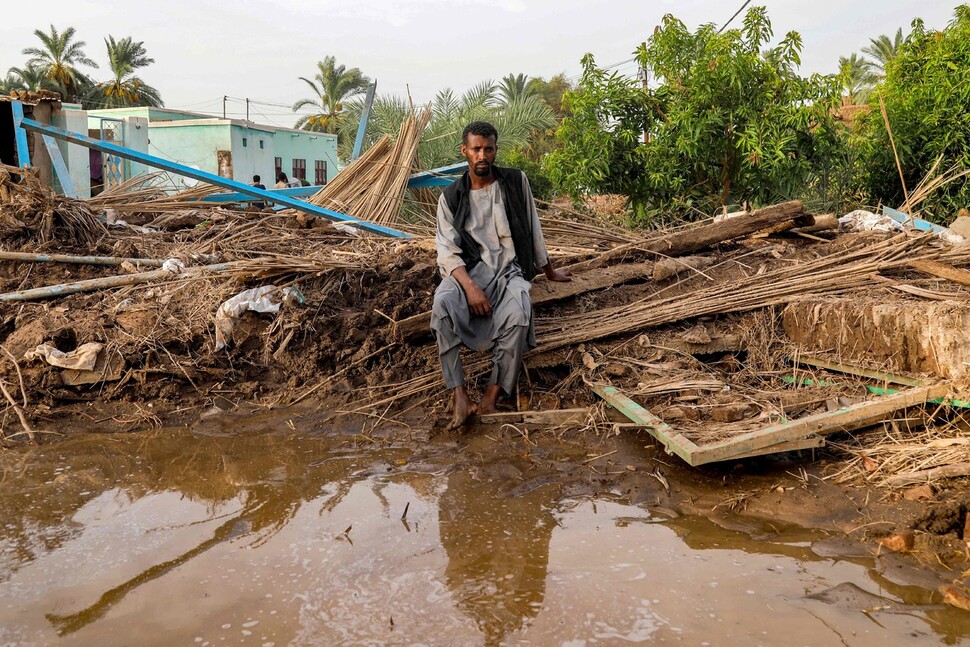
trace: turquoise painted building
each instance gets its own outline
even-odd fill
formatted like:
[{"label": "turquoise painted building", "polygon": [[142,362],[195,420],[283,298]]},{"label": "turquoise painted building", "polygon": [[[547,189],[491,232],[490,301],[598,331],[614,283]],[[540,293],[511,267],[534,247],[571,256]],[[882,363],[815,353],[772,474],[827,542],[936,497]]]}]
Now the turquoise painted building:
[{"label": "turquoise painted building", "polygon": [[[134,107],[114,109],[92,110],[87,111],[89,135],[204,171],[250,184],[254,175],[259,175],[264,185],[272,189],[278,172],[283,171],[288,177],[304,179],[311,185],[324,185],[338,173],[336,135],[258,124],[244,120],[228,119],[164,108]],[[97,181],[99,172],[109,186],[115,182],[152,169],[128,161],[105,158],[103,168],[97,168],[97,160],[92,166],[92,185]],[[186,178],[177,178],[185,186],[193,186],[196,181]]]}]

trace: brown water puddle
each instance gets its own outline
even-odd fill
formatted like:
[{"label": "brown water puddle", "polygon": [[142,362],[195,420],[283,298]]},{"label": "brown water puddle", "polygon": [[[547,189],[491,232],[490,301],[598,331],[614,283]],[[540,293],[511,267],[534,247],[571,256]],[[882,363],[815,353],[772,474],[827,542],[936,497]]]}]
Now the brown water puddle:
[{"label": "brown water puddle", "polygon": [[969,642],[970,624],[961,611],[934,606],[926,589],[891,582],[869,557],[806,529],[769,527],[760,535],[723,529],[704,518],[656,512],[609,494],[578,498],[564,495],[560,473],[544,473],[507,454],[488,455],[444,442],[375,449],[355,448],[347,437],[274,432],[210,436],[167,430],[147,435],[74,437],[58,444],[0,454],[0,644],[197,645],[336,645],[379,644],[474,645],[518,644],[580,646],[644,642],[707,645],[824,645],[955,644]]}]

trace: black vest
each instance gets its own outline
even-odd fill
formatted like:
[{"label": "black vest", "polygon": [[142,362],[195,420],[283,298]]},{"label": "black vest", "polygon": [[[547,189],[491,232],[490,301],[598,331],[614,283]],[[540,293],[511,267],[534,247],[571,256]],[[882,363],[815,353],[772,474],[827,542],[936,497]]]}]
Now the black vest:
[{"label": "black vest", "polygon": [[[503,200],[512,238],[517,261],[526,280],[530,280],[538,273],[535,266],[534,239],[528,207],[522,188],[522,172],[516,169],[493,166],[492,171],[503,193]],[[469,194],[471,186],[467,169],[460,178],[442,191],[449,209],[454,216],[454,224],[460,236],[461,259],[469,270],[481,260],[481,251],[479,246],[465,229],[465,224],[470,213]]]}]

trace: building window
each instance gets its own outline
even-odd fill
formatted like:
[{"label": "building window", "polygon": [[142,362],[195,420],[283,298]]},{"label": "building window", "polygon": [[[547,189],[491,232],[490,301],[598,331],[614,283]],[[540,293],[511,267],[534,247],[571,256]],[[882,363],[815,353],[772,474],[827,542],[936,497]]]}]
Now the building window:
[{"label": "building window", "polygon": [[264,140],[260,139],[259,142],[259,147],[260,149],[264,149]]},{"label": "building window", "polygon": [[325,185],[327,182],[327,162],[323,160],[316,160],[314,165],[315,175],[315,185]]},{"label": "building window", "polygon": [[306,179],[306,159],[293,159],[292,170],[292,177],[304,180]]},{"label": "building window", "polygon": [[242,140],[242,145],[243,147],[247,147],[248,146],[248,142],[247,138],[243,137]]},{"label": "building window", "polygon": [[281,157],[274,157],[275,165],[275,169],[274,180],[279,177],[279,175],[282,171],[283,166]]}]

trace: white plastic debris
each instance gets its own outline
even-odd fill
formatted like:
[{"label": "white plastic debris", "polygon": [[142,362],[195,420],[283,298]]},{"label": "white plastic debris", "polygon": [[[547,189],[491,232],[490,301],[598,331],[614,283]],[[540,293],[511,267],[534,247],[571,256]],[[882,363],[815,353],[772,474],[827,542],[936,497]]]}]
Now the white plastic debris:
[{"label": "white plastic debris", "polygon": [[352,236],[358,237],[362,235],[361,234],[360,230],[353,226],[349,224],[341,222],[336,222],[332,225],[337,230]]},{"label": "white plastic debris", "polygon": [[232,297],[220,305],[215,315],[216,341],[216,350],[222,350],[226,345],[226,341],[231,335],[236,324],[244,312],[251,311],[262,313],[274,313],[278,312],[282,303],[304,303],[304,297],[294,285],[281,290],[274,285],[268,285],[257,288],[246,290]]},{"label": "white plastic debris", "polygon": [[169,258],[163,262],[162,269],[168,272],[179,274],[183,272],[186,268],[184,262],[176,258]]},{"label": "white plastic debris", "polygon": [[89,371],[94,370],[99,354],[105,345],[97,342],[88,342],[69,352],[61,351],[48,344],[42,344],[24,354],[24,359],[29,360],[39,357],[43,358],[50,365],[68,369],[72,369]]},{"label": "white plastic debris", "polygon": [[853,231],[903,231],[903,226],[888,216],[877,214],[864,210],[854,210],[839,218],[839,223],[841,227],[846,227]]}]

